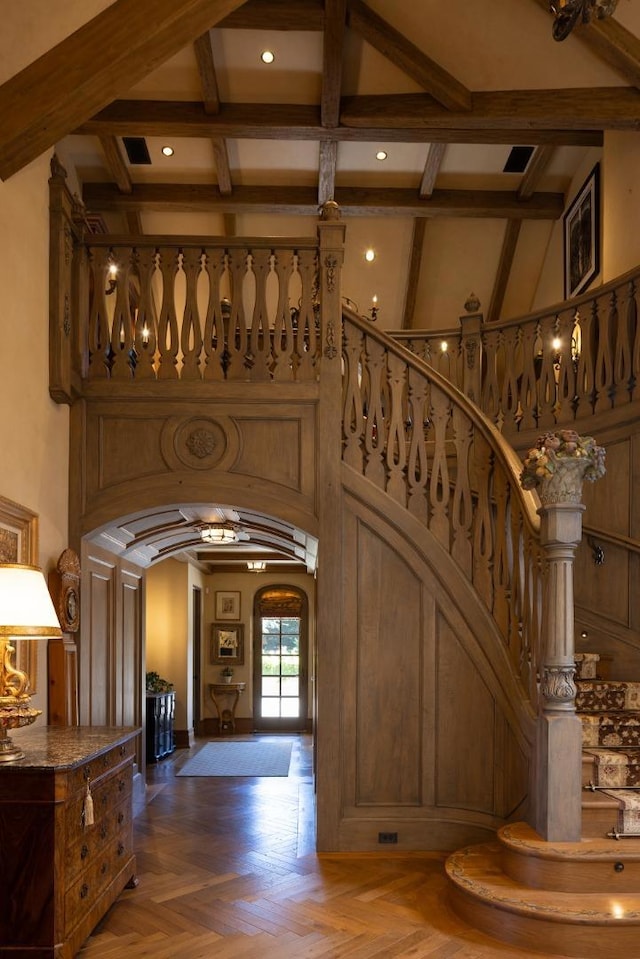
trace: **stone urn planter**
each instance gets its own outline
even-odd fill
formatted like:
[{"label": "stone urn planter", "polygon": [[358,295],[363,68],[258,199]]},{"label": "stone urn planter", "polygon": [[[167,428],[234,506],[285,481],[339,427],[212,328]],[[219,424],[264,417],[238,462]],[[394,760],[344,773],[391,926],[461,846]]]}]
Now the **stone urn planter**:
[{"label": "stone urn planter", "polygon": [[570,504],[579,504],[582,500],[583,481],[594,481],[603,476],[605,472],[605,450],[597,445],[592,437],[580,436],[574,430],[559,430],[555,432],[548,432],[539,438],[535,447],[529,450],[520,475],[520,481],[523,489],[536,489],[543,506],[565,503]]}]

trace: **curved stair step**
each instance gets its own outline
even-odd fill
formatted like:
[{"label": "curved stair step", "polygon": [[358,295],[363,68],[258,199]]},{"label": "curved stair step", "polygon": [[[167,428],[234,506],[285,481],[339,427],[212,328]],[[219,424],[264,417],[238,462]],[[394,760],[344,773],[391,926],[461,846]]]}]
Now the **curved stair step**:
[{"label": "curved stair step", "polygon": [[495,842],[465,848],[449,856],[445,865],[451,885],[452,906],[458,915],[472,926],[499,940],[544,953],[554,952],[583,959],[587,955],[593,959],[640,959],[640,892],[560,892],[556,890],[532,888],[515,880],[504,872],[502,866],[503,847],[501,843]]}]

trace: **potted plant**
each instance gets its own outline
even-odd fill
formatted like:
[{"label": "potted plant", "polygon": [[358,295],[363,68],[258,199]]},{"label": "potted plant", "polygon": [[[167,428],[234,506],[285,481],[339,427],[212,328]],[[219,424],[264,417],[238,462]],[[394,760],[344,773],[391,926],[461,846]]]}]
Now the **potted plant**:
[{"label": "potted plant", "polygon": [[233,668],[227,665],[221,672],[222,678],[225,683],[231,683],[233,676],[234,672]]},{"label": "potted plant", "polygon": [[146,691],[155,693],[162,692],[169,692],[173,690],[173,683],[170,682],[164,679],[155,671],[150,671],[146,673]]}]

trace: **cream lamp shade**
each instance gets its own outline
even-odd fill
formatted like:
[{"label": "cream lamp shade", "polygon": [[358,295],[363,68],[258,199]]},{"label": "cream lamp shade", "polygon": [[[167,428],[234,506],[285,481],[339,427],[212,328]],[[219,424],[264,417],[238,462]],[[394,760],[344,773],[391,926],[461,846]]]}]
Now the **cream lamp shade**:
[{"label": "cream lamp shade", "polygon": [[0,637],[31,638],[52,638],[61,637],[62,633],[59,621],[42,570],[37,567],[18,564],[0,564]]}]

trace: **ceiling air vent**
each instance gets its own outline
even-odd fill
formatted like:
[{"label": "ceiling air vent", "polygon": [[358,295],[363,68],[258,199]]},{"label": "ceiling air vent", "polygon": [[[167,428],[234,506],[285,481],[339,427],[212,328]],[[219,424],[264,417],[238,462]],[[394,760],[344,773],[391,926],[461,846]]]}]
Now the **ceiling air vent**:
[{"label": "ceiling air vent", "polygon": [[509,173],[524,173],[530,159],[534,151],[534,146],[514,146],[511,150],[502,172]]},{"label": "ceiling air vent", "polygon": [[130,164],[135,165],[149,165],[152,163],[145,138],[141,137],[123,137],[123,142]]}]

